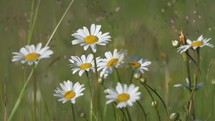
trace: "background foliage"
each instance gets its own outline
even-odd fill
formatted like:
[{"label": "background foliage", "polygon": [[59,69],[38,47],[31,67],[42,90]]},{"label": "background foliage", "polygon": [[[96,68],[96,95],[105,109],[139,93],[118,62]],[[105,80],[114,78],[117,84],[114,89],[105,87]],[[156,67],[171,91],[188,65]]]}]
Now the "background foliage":
[{"label": "background foliage", "polygon": [[[45,121],[63,121],[71,120],[71,111],[69,103],[63,104],[59,103],[55,97],[53,97],[54,89],[64,80],[68,79],[86,84],[86,78],[77,76],[72,74],[68,66],[70,55],[77,55],[79,56],[85,53],[79,45],[71,45],[72,35],[79,27],[85,26],[90,27],[91,23],[101,24],[103,32],[110,31],[112,38],[112,42],[107,47],[98,47],[101,56],[105,51],[113,51],[114,48],[123,49],[127,49],[130,55],[136,55],[152,61],[149,72],[144,73],[147,78],[148,84],[155,88],[165,100],[167,104],[169,112],[180,112],[181,116],[185,111],[185,106],[189,97],[187,91],[177,88],[172,88],[175,83],[185,83],[185,74],[184,70],[185,66],[182,62],[181,56],[171,44],[171,40],[178,39],[178,35],[181,29],[189,39],[196,39],[202,34],[208,38],[212,38],[211,43],[215,46],[215,24],[214,7],[215,1],[211,0],[126,0],[76,0],[54,36],[53,40],[50,45],[55,54],[49,59],[41,61],[36,70],[36,74],[32,79],[37,80],[37,88],[40,95],[38,101],[38,120]],[[13,106],[24,83],[26,77],[30,70],[29,66],[18,63],[11,63],[12,52],[17,51],[26,44],[28,33],[31,11],[32,0],[0,0],[0,38],[0,68],[0,108],[0,120],[3,120],[4,106],[5,97],[7,97],[7,113],[9,114]],[[204,88],[198,91],[195,97],[196,111],[198,119],[210,121],[215,120],[214,111],[214,96],[215,86],[214,88],[215,72],[214,49],[204,48],[201,52],[201,68],[202,74],[201,81],[204,82]],[[69,0],[41,0],[39,8],[38,16],[33,34],[32,43],[36,44],[40,42],[45,43],[68,5]],[[33,83],[30,83],[28,87],[27,92],[15,116],[14,120],[19,121],[27,121],[32,120],[32,115],[33,105],[31,107],[33,90]],[[151,120],[156,120],[155,114],[151,108],[150,99],[146,92],[143,90],[141,102],[142,102]],[[83,96],[77,100],[75,106],[77,115],[88,110],[89,101],[87,97]],[[134,107],[129,108],[134,120],[140,120],[142,115],[136,104]],[[113,113],[110,105],[107,114],[111,121]],[[123,79],[126,80],[128,76],[124,76],[127,70],[121,70],[120,74],[123,75]],[[160,103],[159,110],[164,110]],[[165,112],[161,116],[166,119]],[[111,84],[114,77],[109,79]],[[167,85],[165,81],[170,81]],[[89,93],[86,89],[84,93]],[[36,6],[37,0],[34,1]]]}]

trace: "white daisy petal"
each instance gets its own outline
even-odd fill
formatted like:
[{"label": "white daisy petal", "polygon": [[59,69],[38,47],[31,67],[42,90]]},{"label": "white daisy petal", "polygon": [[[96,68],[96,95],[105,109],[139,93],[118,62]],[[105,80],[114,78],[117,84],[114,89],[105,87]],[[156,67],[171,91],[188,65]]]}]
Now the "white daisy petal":
[{"label": "white daisy petal", "polygon": [[60,85],[61,88],[56,87],[58,88],[55,91],[55,92],[54,96],[60,99],[57,100],[63,103],[67,102],[68,101],[69,101],[74,104],[75,104],[76,100],[77,97],[78,99],[78,97],[83,95],[82,91],[85,90],[84,85],[82,85],[78,82],[74,84],[74,87],[73,84],[70,80],[67,80],[67,83],[65,80],[62,84],[61,82]]},{"label": "white daisy petal", "polygon": [[117,83],[116,89],[115,90],[113,89],[108,89],[106,90],[107,94],[106,97],[107,99],[106,104],[108,104],[115,101],[115,102],[119,103],[117,104],[117,108],[121,108],[129,106],[132,106],[134,102],[136,102],[139,98],[140,100],[140,96],[141,92],[138,92],[139,87],[135,87],[133,84],[129,85],[129,86],[125,84]]},{"label": "white daisy petal", "polygon": [[28,63],[29,65],[36,64],[38,63],[40,59],[47,58],[51,57],[49,56],[53,54],[53,51],[48,49],[50,48],[46,46],[47,47],[42,48],[42,43],[38,43],[40,44],[37,44],[37,46],[33,45],[26,45],[26,46],[21,48],[20,51],[21,52],[15,52],[11,53],[14,55],[12,58],[13,63],[15,61],[21,61],[21,63]]}]

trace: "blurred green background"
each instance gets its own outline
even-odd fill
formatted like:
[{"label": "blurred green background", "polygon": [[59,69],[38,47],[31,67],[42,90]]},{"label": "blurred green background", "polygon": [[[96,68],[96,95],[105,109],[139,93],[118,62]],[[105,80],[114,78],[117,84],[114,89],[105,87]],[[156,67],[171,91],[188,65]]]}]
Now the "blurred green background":
[{"label": "blurred green background", "polygon": [[[211,0],[115,0],[75,0],[75,1],[61,24],[49,46],[54,51],[54,55],[49,59],[45,59],[40,62],[32,79],[28,86],[26,93],[14,117],[14,121],[31,121],[33,111],[32,100],[33,88],[33,80],[37,81],[38,94],[37,111],[37,121],[72,121],[70,103],[62,104],[53,96],[54,90],[63,80],[68,80],[78,81],[87,85],[85,76],[79,77],[77,74],[73,75],[68,66],[70,55],[80,55],[88,53],[83,51],[83,48],[78,45],[72,45],[71,40],[75,39],[71,36],[76,30],[85,26],[89,27],[93,23],[102,25],[102,32],[110,32],[113,41],[105,47],[98,46],[98,55],[104,57],[102,54],[107,51],[113,51],[114,48],[121,49],[127,49],[130,55],[142,57],[151,61],[150,71],[143,74],[148,80],[148,84],[158,91],[167,104],[169,113],[178,112],[182,115],[182,120],[185,113],[185,107],[189,98],[188,92],[180,88],[173,88],[173,84],[180,83],[185,84],[186,73],[184,64],[180,54],[176,52],[176,48],[172,47],[171,41],[177,39],[181,29],[187,37],[192,40],[196,39],[202,34],[207,38],[212,38],[210,42],[215,45],[215,24],[214,7],[215,1]],[[12,52],[19,51],[20,48],[26,45],[27,41],[30,20],[31,10],[33,0],[0,0],[0,60],[0,99],[0,120],[3,120],[5,99],[6,97],[6,103],[7,115],[9,115],[21,90],[26,78],[31,70],[30,66],[19,62],[11,63]],[[197,118],[203,121],[211,121],[215,120],[214,92],[215,88],[214,82],[215,78],[215,48],[208,48],[206,47],[201,50],[201,68],[202,74],[200,82],[204,82],[204,88],[198,91],[195,97],[196,112]],[[32,40],[32,45],[42,42],[44,46],[48,39],[71,0],[41,0]],[[89,100],[88,96],[84,96],[77,99],[75,106],[78,121],[85,121],[78,116],[82,112],[86,112],[88,117]],[[141,88],[142,92],[141,100],[142,104],[149,116],[149,121],[157,120],[154,110],[152,110],[149,96],[143,88]],[[133,121],[140,121],[142,118],[142,113],[137,104],[129,108]],[[111,105],[107,105],[107,121],[113,120],[113,113]],[[167,120],[162,103],[158,105],[161,114],[162,120]],[[126,80],[129,76],[128,71],[122,69],[120,74],[123,75],[122,79]],[[105,82],[109,86],[113,85],[114,77]],[[38,0],[34,0],[34,11]],[[90,92],[85,90],[86,95]],[[166,86],[166,81],[170,81],[167,85]],[[105,98],[101,96],[102,101]]]}]

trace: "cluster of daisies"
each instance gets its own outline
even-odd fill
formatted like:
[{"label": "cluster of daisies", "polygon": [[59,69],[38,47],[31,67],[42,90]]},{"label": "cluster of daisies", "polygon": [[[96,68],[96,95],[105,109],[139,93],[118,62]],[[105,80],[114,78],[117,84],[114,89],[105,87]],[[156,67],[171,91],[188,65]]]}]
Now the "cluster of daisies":
[{"label": "cluster of daisies", "polygon": [[[85,73],[91,72],[94,73],[98,72],[100,77],[104,79],[109,75],[112,74],[114,69],[125,67],[129,67],[135,71],[135,72],[143,74],[145,70],[148,71],[148,67],[152,62],[145,60],[141,58],[134,57],[134,58],[128,56],[127,50],[120,50],[114,49],[113,52],[109,51],[104,53],[105,58],[99,57],[94,57],[97,50],[97,45],[105,46],[111,41],[111,37],[108,32],[104,33],[100,32],[101,25],[92,24],[89,30],[86,26],[81,29],[78,29],[72,36],[76,39],[72,40],[72,45],[78,44],[83,47],[86,52],[90,47],[91,53],[87,55],[76,56],[72,56],[69,60],[70,64],[69,65],[73,74],[78,73],[79,76],[81,76]],[[107,101],[106,103],[108,104],[115,101],[118,102],[117,108],[123,108],[121,107],[131,106],[136,100],[140,99],[140,95],[139,88],[133,84],[128,85],[121,83],[117,83],[116,89],[110,88],[105,90]],[[48,45],[42,48],[42,44],[40,42],[37,46],[31,45],[27,45],[19,50],[21,52],[13,52],[14,55],[12,61],[20,61],[23,63],[27,63],[30,65],[34,64],[38,64],[39,60],[45,58],[49,58],[53,53],[52,49],[50,51]],[[62,101],[64,103],[68,101],[74,104],[76,99],[84,94],[83,92],[85,89],[84,85],[78,82],[74,83],[69,80],[60,83],[60,88],[56,88],[54,96],[59,97],[58,101]]]},{"label": "cluster of daisies", "polygon": [[177,40],[173,40],[172,42],[173,46],[178,47],[177,50],[178,52],[183,53],[189,50],[189,49],[193,49],[195,50],[199,48],[201,48],[205,46],[207,46],[213,48],[214,46],[212,44],[208,43],[211,39],[212,38],[204,38],[203,35],[200,36],[196,39],[198,40],[193,40],[193,41],[189,39],[185,38],[185,37],[181,31],[181,33],[179,37],[179,41]]}]

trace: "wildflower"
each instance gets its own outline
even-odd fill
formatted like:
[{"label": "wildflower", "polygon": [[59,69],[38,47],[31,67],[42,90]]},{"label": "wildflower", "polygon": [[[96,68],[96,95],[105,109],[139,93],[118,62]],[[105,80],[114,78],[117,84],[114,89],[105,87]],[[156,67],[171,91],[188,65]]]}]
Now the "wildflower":
[{"label": "wildflower", "polygon": [[118,108],[122,108],[128,106],[126,105],[132,106],[134,102],[136,102],[139,98],[140,100],[140,94],[142,93],[138,92],[139,87],[136,87],[132,84],[131,83],[128,87],[126,84],[123,84],[117,83],[116,89],[106,89],[105,92],[107,93],[106,98],[107,98],[107,102],[106,103],[108,104],[115,101],[118,102],[117,107]]},{"label": "wildflower", "polygon": [[176,49],[178,49],[178,52],[182,53],[188,50],[189,48],[196,49],[200,47],[201,48],[205,46],[212,47],[210,48],[215,47],[211,44],[207,42],[210,41],[211,38],[208,38],[210,39],[204,38],[201,34],[201,37],[200,35],[196,41],[192,41],[188,39],[186,40],[187,44],[188,45],[182,45]]},{"label": "wildflower", "polygon": [[57,88],[55,91],[54,97],[55,96],[59,98],[58,101],[62,101],[62,103],[64,103],[68,101],[71,101],[71,103],[75,104],[75,102],[76,98],[77,98],[83,95],[82,91],[85,90],[84,85],[82,85],[78,82],[73,85],[73,83],[70,80],[66,81],[62,82],[64,83],[60,83],[60,87],[62,88]]},{"label": "wildflower", "polygon": [[71,60],[70,58],[69,60],[71,64],[68,65],[73,69],[71,69],[73,72],[73,74],[79,71],[79,76],[81,76],[85,71],[94,70],[94,67],[93,54],[89,54],[87,57],[84,55],[80,56],[82,57],[80,58],[77,56],[71,56]]},{"label": "wildflower", "polygon": [[20,51],[21,52],[15,52],[11,53],[15,55],[12,57],[12,61],[14,62],[17,61],[21,61],[21,63],[26,63],[26,62],[30,65],[34,64],[33,63],[37,64],[38,63],[40,59],[47,58],[51,57],[49,56],[53,54],[53,51],[49,50],[49,47],[45,46],[46,47],[42,48],[42,43],[39,43],[36,47],[33,45],[26,45],[26,46],[21,48]]},{"label": "wildflower", "polygon": [[83,29],[78,29],[76,33],[72,34],[76,39],[72,41],[72,45],[79,44],[84,47],[84,50],[87,50],[90,46],[92,50],[95,54],[96,50],[96,45],[103,45],[103,46],[107,44],[107,43],[112,40],[110,40],[111,36],[110,37],[109,32],[107,32],[103,34],[102,33],[100,30],[101,29],[101,25],[98,25],[92,24],[90,29],[90,33],[89,31],[84,25]]},{"label": "wildflower", "polygon": [[109,51],[110,52],[105,52],[105,57],[106,57],[105,59],[101,59],[99,63],[98,64],[98,70],[101,70],[100,77],[104,76],[103,75],[112,73],[113,69],[116,68],[120,67],[120,64],[121,66],[123,62],[124,64],[124,59],[127,54],[127,51],[125,50],[116,51],[118,50],[116,48],[113,52],[113,54]]},{"label": "wildflower", "polygon": [[[194,88],[192,84],[190,88],[190,83],[188,78],[186,78],[186,82],[187,84],[186,85],[182,84],[176,84],[172,87],[183,87],[181,88],[192,90]],[[202,83],[198,83],[195,88],[195,89],[199,89],[203,87],[203,83],[201,82]]]},{"label": "wildflower", "polygon": [[137,72],[145,73],[143,72],[145,71],[149,71],[147,67],[147,66],[151,64],[151,61],[143,60],[145,59],[132,58],[129,62],[130,67]]}]

